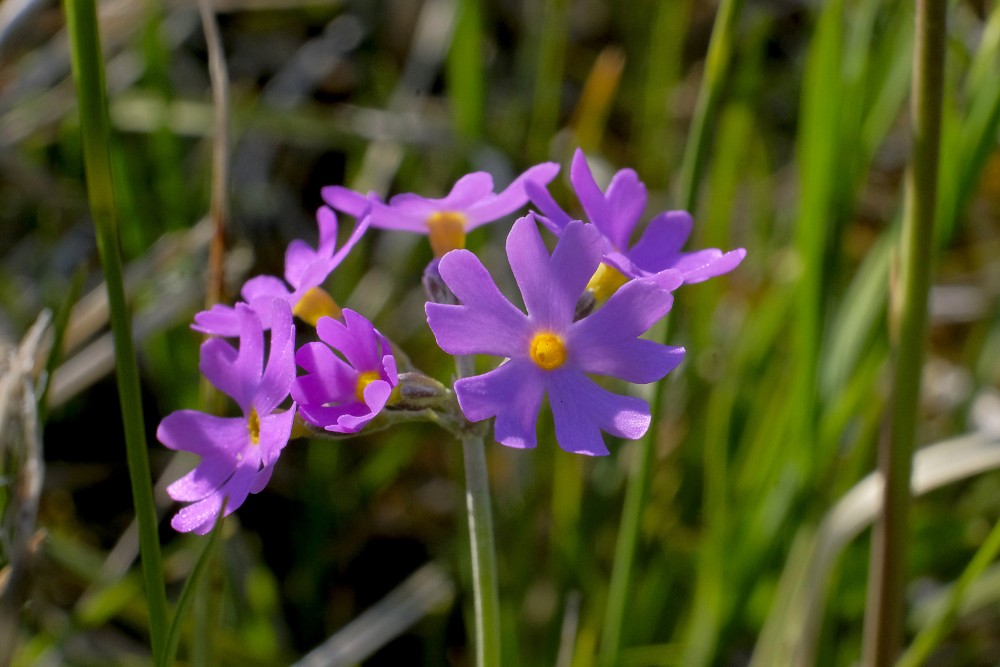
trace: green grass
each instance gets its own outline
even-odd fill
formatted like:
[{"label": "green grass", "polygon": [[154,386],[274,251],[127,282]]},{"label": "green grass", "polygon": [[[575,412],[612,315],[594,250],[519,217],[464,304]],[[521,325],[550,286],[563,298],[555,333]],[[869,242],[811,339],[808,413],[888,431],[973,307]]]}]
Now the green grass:
[{"label": "green grass", "polygon": [[[290,239],[313,241],[320,186],[331,183],[440,196],[468,170],[489,170],[500,185],[538,160],[564,161],[581,140],[601,177],[631,166],[650,187],[648,213],[687,206],[696,215],[691,247],[748,248],[743,265],[727,276],[679,289],[669,323],[650,334],[688,349],[686,361],[658,387],[635,390],[657,401],[657,423],[645,443],[611,442],[612,456],[594,461],[558,451],[544,409],[536,451],[514,451],[486,442],[497,552],[500,641],[505,665],[849,665],[861,657],[869,531],[829,533],[835,506],[875,467],[875,448],[887,411],[892,355],[889,311],[903,216],[903,177],[911,152],[908,115],[914,31],[912,2],[864,0],[788,4],[673,2],[515,4],[460,0],[446,43],[414,41],[421,13],[452,5],[288,4],[253,10],[237,5],[220,15],[231,80],[233,164],[228,262],[231,290],[256,273],[278,274]],[[206,244],[160,257],[149,249],[168,232],[187,233],[210,208],[211,100],[200,27],[171,5],[142,4],[122,22],[100,23],[106,58],[90,43],[81,58],[107,66],[110,125],[101,130],[102,103],[72,96],[69,84],[31,89],[30,63],[50,58],[47,33],[28,27],[0,66],[0,141],[1,201],[0,322],[16,339],[44,307],[76,303],[73,268],[84,265],[84,294],[101,281],[95,251],[80,250],[89,197],[98,197],[94,220],[118,215],[122,240],[100,234],[103,253],[120,248],[129,267],[147,269],[114,303],[116,329],[127,323],[123,298],[135,304],[136,351],[116,367],[134,375],[123,395],[146,420],[130,426],[133,473],[129,476],[113,384],[99,380],[46,414],[47,479],[38,522],[49,536],[39,552],[31,604],[21,615],[19,666],[46,657],[68,664],[139,664],[166,645],[170,601],[191,606],[174,633],[180,664],[244,665],[286,663],[304,656],[432,560],[459,586],[453,602],[433,611],[369,664],[472,664],[472,625],[460,446],[434,425],[410,424],[345,442],[297,441],[286,449],[270,484],[225,522],[211,561],[198,560],[208,542],[162,531],[161,581],[112,549],[135,513],[127,489],[143,470],[157,478],[171,457],[150,435],[165,413],[197,404],[197,336],[186,328],[203,299]],[[1000,98],[1000,9],[950,2],[933,284],[959,287],[958,297],[932,297],[923,404],[907,418],[921,447],[971,432],[1000,380],[1000,324],[997,289]],[[997,621],[992,569],[1000,478],[990,462],[912,503],[907,570],[910,656],[972,666],[990,663],[981,650]],[[338,301],[369,315],[426,372],[446,382],[455,371],[424,325],[419,275],[430,256],[425,244],[399,234],[372,233],[327,284]],[[78,305],[58,331],[66,342],[52,380],[74,365],[99,367],[96,352],[83,353],[84,308]],[[472,232],[470,244],[509,289],[501,251],[509,221]],[[297,61],[316,68],[302,91],[276,97],[268,86],[287,85]],[[147,503],[143,555],[173,507]],[[104,167],[81,167],[93,135],[103,132]],[[576,204],[563,171],[551,191],[570,211]],[[145,333],[142,314],[170,312],[180,310]],[[15,515],[17,494],[3,493],[3,526]],[[944,601],[935,615],[924,608],[925,589]],[[128,574],[105,580],[108,558]],[[792,643],[783,632],[799,623],[808,630]],[[181,592],[195,570],[204,586]]]}]

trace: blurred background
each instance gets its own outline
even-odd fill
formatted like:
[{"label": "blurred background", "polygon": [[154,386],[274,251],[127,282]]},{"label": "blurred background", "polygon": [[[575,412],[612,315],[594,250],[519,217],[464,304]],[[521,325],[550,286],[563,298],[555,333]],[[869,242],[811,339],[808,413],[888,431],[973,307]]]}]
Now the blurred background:
[{"label": "blurred background", "polygon": [[[550,189],[567,210],[580,211],[566,180],[571,152],[581,146],[602,185],[618,168],[634,167],[651,191],[645,221],[663,209],[690,208],[696,225],[688,247],[748,248],[747,259],[730,275],[680,289],[669,324],[653,333],[689,350],[684,365],[666,379],[623,642],[623,665],[851,665],[859,655],[873,498],[851,490],[874,468],[874,446],[883,420],[889,347],[887,322],[909,139],[908,106],[913,4],[904,0],[799,1],[602,0],[217,0],[215,4],[230,81],[231,201],[226,267],[230,301],[252,274],[281,274],[285,247],[295,237],[314,243],[321,186],[339,183],[363,192],[444,195],[463,173],[488,170],[500,189],[531,164],[552,159],[565,167]],[[37,439],[15,435],[34,416],[11,403],[0,410],[2,554],[7,579],[0,619],[15,665],[138,665],[149,663],[147,623],[101,274],[86,197],[79,130],[62,7],[50,0],[3,0],[0,7],[0,318],[5,388],[19,377],[47,378]],[[410,425],[341,442],[292,442],[267,488],[232,515],[180,643],[184,664],[468,665],[468,586],[461,452],[445,432],[430,425]],[[913,509],[907,611],[910,634],[928,624],[1000,515],[1000,10],[994,2],[950,2],[939,219],[920,443],[945,445],[915,473],[925,484]],[[164,518],[175,510],[161,490],[195,463],[156,444],[155,426],[169,411],[199,406],[198,335],[187,326],[204,303],[208,255],[213,106],[204,33],[195,0],[107,0],[99,3],[128,285],[139,348],[151,462]],[[626,484],[638,456],[635,442],[610,442],[612,456],[590,460],[559,451],[544,410],[538,449],[525,452],[490,446],[506,665],[592,666],[600,638]],[[326,285],[337,301],[366,315],[427,373],[446,381],[453,371],[424,324],[420,273],[432,255],[421,237],[371,231]],[[1000,568],[990,565],[977,579],[928,664],[993,666],[1000,661]],[[177,534],[161,523],[170,596],[177,595],[205,540]],[[470,245],[509,288],[502,248],[512,217],[471,234]],[[40,374],[52,336],[32,339],[29,329],[44,309],[65,324],[56,365]],[[22,510],[37,505],[37,520],[24,523]]]}]

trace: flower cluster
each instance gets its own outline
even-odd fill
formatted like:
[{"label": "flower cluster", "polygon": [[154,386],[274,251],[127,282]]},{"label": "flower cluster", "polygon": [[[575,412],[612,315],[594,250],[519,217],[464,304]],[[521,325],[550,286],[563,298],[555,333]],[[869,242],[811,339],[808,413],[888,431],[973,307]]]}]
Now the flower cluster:
[{"label": "flower cluster", "polygon": [[[560,168],[552,162],[532,167],[497,194],[490,175],[479,171],[461,178],[444,198],[434,199],[403,193],[386,201],[333,185],[322,190],[325,205],[318,212],[319,242],[316,249],[297,239],[286,250],[284,277],[260,276],[247,281],[236,306],[217,305],[195,315],[193,329],[214,336],[202,343],[200,369],[207,379],[240,406],[240,417],[219,417],[185,409],[169,415],[160,423],[156,436],[165,446],[201,455],[200,465],[167,488],[172,498],[188,504],[171,521],[177,531],[208,532],[224,506],[227,515],[267,484],[280,453],[295,433],[355,434],[388,408],[397,411],[450,410],[428,399],[442,385],[422,375],[400,372],[391,343],[361,313],[339,307],[322,286],[369,228],[427,234],[435,257],[424,277],[428,287],[427,322],[441,349],[452,355],[493,355],[503,358],[499,366],[484,374],[459,378],[444,396],[461,419],[476,422],[493,417],[496,441],[514,448],[535,447],[537,417],[546,395],[553,415],[557,442],[566,451],[590,455],[608,454],[603,433],[632,440],[641,437],[650,426],[650,409],[644,400],[610,391],[591,376],[645,384],[660,380],[682,361],[684,350],[640,337],[671,309],[675,288],[728,272],[738,265],[746,252],[711,249],[681,252],[693,225],[687,212],[670,210],[653,217],[635,244],[630,241],[646,206],[646,189],[632,169],[618,172],[605,192],[597,186],[581,151],[576,152],[569,175],[587,220],[576,220],[555,202],[546,188]],[[507,258],[523,300],[524,311],[503,295],[480,260],[464,247],[467,232],[509,215],[530,202],[538,209],[515,221],[506,240]],[[357,220],[347,240],[339,248],[337,211]],[[549,253],[537,222],[555,234],[557,241]],[[300,333],[313,339],[295,347]]]}]

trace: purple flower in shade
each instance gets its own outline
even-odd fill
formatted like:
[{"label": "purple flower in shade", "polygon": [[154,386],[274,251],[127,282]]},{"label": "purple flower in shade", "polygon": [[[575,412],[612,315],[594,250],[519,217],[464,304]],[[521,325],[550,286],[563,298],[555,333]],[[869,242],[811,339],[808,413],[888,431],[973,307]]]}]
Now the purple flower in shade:
[{"label": "purple flower in shade", "polygon": [[[675,289],[681,283],[696,283],[729,272],[741,262],[747,251],[741,248],[727,252],[712,248],[689,252],[680,251],[690,235],[693,223],[690,214],[680,210],[663,212],[653,218],[637,242],[631,245],[631,237],[647,203],[646,188],[633,169],[622,169],[615,174],[605,193],[596,184],[582,151],[577,148],[571,165],[570,180],[586,215],[604,238],[604,264],[590,287],[604,290],[597,298],[604,298],[629,278],[653,279],[665,289]],[[540,220],[556,234],[561,234],[571,220],[570,216],[557,204],[545,188],[535,183],[526,183],[526,190],[541,212]]]},{"label": "purple flower in shade", "polygon": [[[316,213],[320,233],[319,246],[314,249],[301,240],[293,240],[285,252],[285,281],[273,276],[258,276],[246,281],[241,292],[242,298],[257,312],[265,330],[271,326],[269,304],[272,299],[277,298],[288,302],[294,315],[313,325],[324,315],[339,316],[340,310],[333,300],[320,286],[356,244],[369,226],[369,219],[365,216],[357,223],[350,237],[340,248],[336,249],[338,222],[334,211],[323,205]],[[226,336],[238,336],[242,324],[234,307],[217,304],[208,310],[195,314],[193,328],[204,333]]]},{"label": "purple flower in shade", "polygon": [[469,251],[457,250],[440,259],[440,274],[461,303],[457,305],[429,303],[425,306],[429,324],[441,348],[452,355],[485,354],[507,357],[506,361],[490,372],[456,381],[455,388],[460,407],[467,418],[475,422],[495,416],[495,437],[500,443],[522,449],[536,446],[536,422],[543,395],[548,394],[559,444],[566,451],[591,455],[608,454],[601,431],[629,439],[640,438],[650,425],[650,408],[642,399],[610,393],[585,374],[607,375],[638,384],[659,380],[682,361],[684,350],[637,337],[669,311],[673,297],[650,281],[632,280],[615,292],[602,307],[576,322],[573,315],[578,299],[601,261],[603,244],[596,226],[569,222],[550,257],[531,215],[517,220],[508,236],[506,246],[509,262],[527,308],[527,316],[503,296],[480,261]]},{"label": "purple flower in shade", "polygon": [[171,524],[177,531],[204,534],[211,530],[224,501],[226,515],[237,509],[249,494],[261,491],[269,481],[276,461],[290,437],[296,408],[281,412],[274,411],[288,395],[295,372],[293,357],[294,331],[290,309],[286,302],[275,298],[270,308],[271,336],[267,364],[263,363],[265,350],[263,329],[256,312],[245,304],[237,304],[234,310],[239,322],[239,350],[223,339],[213,338],[202,343],[200,370],[214,386],[234,399],[243,411],[242,417],[225,418],[190,410],[181,410],[164,417],[157,430],[157,439],[169,449],[192,452],[202,457],[201,463],[192,471],[167,487],[168,494],[176,501],[191,503],[173,517]]},{"label": "purple flower in shade", "polygon": [[450,250],[464,247],[467,232],[511,213],[528,202],[527,184],[535,184],[542,189],[559,171],[559,164],[548,162],[531,167],[499,194],[493,192],[493,180],[489,173],[477,172],[466,175],[457,181],[448,195],[437,200],[409,193],[396,195],[385,203],[370,194],[368,198],[340,186],[328,186],[321,191],[325,201],[336,209],[353,214],[370,205],[371,225],[376,228],[407,231],[428,235],[435,256],[440,257]]},{"label": "purple flower in shade", "polygon": [[[398,373],[389,342],[366,318],[349,309],[343,309],[343,323],[331,318],[322,318],[315,327],[322,342],[307,343],[296,352],[296,362],[308,373],[295,379],[291,387],[291,395],[298,405],[299,413],[307,422],[330,431],[342,433],[356,433],[390,402],[393,390],[399,383]],[[334,354],[333,350],[339,351],[345,359]]]}]

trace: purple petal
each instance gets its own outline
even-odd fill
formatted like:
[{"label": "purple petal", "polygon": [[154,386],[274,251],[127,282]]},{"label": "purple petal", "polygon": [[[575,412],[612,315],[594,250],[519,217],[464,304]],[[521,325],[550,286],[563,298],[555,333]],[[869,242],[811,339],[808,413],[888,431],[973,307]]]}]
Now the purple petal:
[{"label": "purple petal", "polygon": [[343,309],[344,324],[331,318],[321,318],[317,325],[317,332],[322,340],[342,353],[349,363],[359,372],[377,370],[382,356],[376,331],[371,323],[364,317],[349,309]]},{"label": "purple petal", "polygon": [[303,241],[296,239],[291,242],[287,248],[285,258],[285,279],[289,285],[297,289],[301,286],[303,276],[310,267],[316,263],[322,261],[323,257],[313,248]]},{"label": "purple petal", "polygon": [[317,254],[326,257],[330,256],[334,251],[336,245],[338,230],[338,222],[337,217],[334,211],[327,207],[322,206],[317,209],[316,215],[319,232],[319,240],[317,248]]},{"label": "purple petal", "polygon": [[667,269],[656,273],[643,276],[642,280],[655,284],[662,290],[670,292],[678,288],[684,281],[683,275],[675,269]]},{"label": "purple petal", "polygon": [[532,448],[536,446],[536,426],[538,413],[544,393],[543,373],[532,362],[522,359],[511,359],[494,370],[484,374],[458,380],[454,386],[460,407],[467,418],[473,421],[480,421],[495,415],[495,438],[499,443],[516,448]]},{"label": "purple petal", "polygon": [[381,364],[382,372],[379,374],[390,383],[394,388],[398,383],[398,373],[396,363],[393,355],[391,351],[392,349],[387,339],[380,335],[379,338],[381,344],[381,348],[384,353],[381,360]]},{"label": "purple petal", "polygon": [[448,305],[429,303],[425,306],[429,325],[440,347],[450,354],[495,354],[499,356],[510,356],[522,353],[526,348],[530,332],[526,316],[505,298],[479,260],[468,250],[456,250],[446,254],[440,261],[439,270],[448,287],[462,301],[462,305]]},{"label": "purple petal", "polygon": [[359,219],[367,214],[373,202],[380,201],[375,193],[370,193],[366,196],[341,186],[326,186],[321,189],[321,195],[324,201],[333,208]]},{"label": "purple petal", "polygon": [[615,174],[609,186],[605,197],[607,217],[600,219],[591,219],[619,250],[627,248],[634,229],[645,209],[647,201],[646,186],[640,181],[636,172],[630,169],[622,169]]},{"label": "purple petal", "polygon": [[209,310],[200,312],[196,314],[191,328],[202,333],[230,337],[238,336],[240,331],[240,321],[233,307],[215,303]]},{"label": "purple petal", "polygon": [[336,253],[334,253],[330,260],[330,267],[328,273],[338,266],[359,241],[371,224],[371,217],[366,214],[363,218],[359,219],[349,237]]},{"label": "purple petal", "polygon": [[309,374],[295,378],[291,385],[291,396],[303,411],[308,407],[355,400],[354,395],[358,373],[344,361],[335,355],[329,347],[321,342],[308,343],[300,348],[296,355],[297,364],[307,370]]},{"label": "purple petal", "polygon": [[370,216],[370,225],[375,228],[411,232],[424,234],[428,233],[427,219],[429,215],[437,210],[430,204],[411,203],[405,206],[401,205],[394,206],[377,203],[372,206]]},{"label": "purple petal", "polygon": [[637,243],[627,252],[627,256],[638,266],[644,270],[653,273],[669,268],[673,268],[681,249],[689,237],[693,224],[691,216],[684,210],[662,212],[651,220]]},{"label": "purple petal", "polygon": [[[290,292],[283,280],[273,276],[261,275],[250,279],[243,286],[241,294],[245,302],[252,305],[263,303],[270,307],[270,300],[275,298],[287,300]],[[256,313],[263,326],[265,318],[267,322],[264,328],[270,328],[270,313],[268,308],[263,308],[268,312]]]},{"label": "purple petal", "polygon": [[601,254],[599,235],[594,227],[577,222],[567,225],[550,259],[533,217],[529,215],[517,221],[508,236],[506,244],[508,259],[528,311],[531,322],[535,327],[558,331],[572,322],[577,301],[600,262]]},{"label": "purple petal", "polygon": [[[321,285],[354,247],[369,227],[371,223],[371,217],[366,215],[355,224],[349,237],[341,247],[334,252],[336,245],[336,220],[321,222],[321,233],[320,250],[309,259],[303,250],[298,250],[303,254],[295,261],[299,263],[293,276],[288,273],[290,260],[286,254],[286,279],[296,288],[292,301],[297,302],[308,290]],[[333,216],[332,210],[321,208],[320,211],[326,210]],[[333,229],[323,227],[332,225]],[[292,251],[291,244],[288,252]]]},{"label": "purple petal", "polygon": [[253,404],[260,415],[270,414],[288,395],[290,385],[295,376],[294,349],[295,329],[289,304],[276,298],[272,303],[271,316],[272,321],[270,347],[267,364],[254,392]]},{"label": "purple petal", "polygon": [[264,466],[273,466],[279,457],[282,450],[287,444],[291,435],[296,410],[294,405],[291,409],[283,412],[264,415],[260,417],[260,425],[259,440],[255,448],[260,464]]},{"label": "purple petal", "polygon": [[676,268],[682,272],[685,284],[697,283],[729,272],[738,266],[746,255],[745,249],[739,248],[720,255],[718,250],[711,249],[685,254],[677,264]]},{"label": "purple petal", "polygon": [[290,294],[288,300],[289,304],[293,306],[298,303],[309,290],[323,284],[335,266],[330,259],[315,261],[305,268],[299,278],[294,292]]},{"label": "purple petal", "polygon": [[250,493],[256,494],[262,491],[270,480],[274,469],[274,464],[266,466],[259,471],[250,489]]},{"label": "purple petal", "polygon": [[250,391],[240,377],[231,371],[238,356],[237,350],[227,342],[216,337],[203,342],[200,348],[200,359],[199,368],[201,373],[218,389],[235,400],[240,406],[249,405]]},{"label": "purple petal", "polygon": [[222,505],[223,496],[218,491],[200,501],[182,508],[171,520],[171,525],[177,532],[195,532],[200,535],[209,532],[217,517]]},{"label": "purple petal", "polygon": [[358,415],[348,414],[341,414],[335,423],[326,427],[326,430],[333,432],[347,434],[352,434],[357,433],[363,429],[365,425],[373,419],[375,415],[366,409],[363,414]]},{"label": "purple petal", "polygon": [[512,182],[503,192],[474,203],[468,208],[468,215],[470,219],[469,229],[498,219],[513,212],[527,203],[529,199],[527,188],[528,184],[542,186],[547,185],[556,175],[560,168],[558,164],[553,162],[548,162],[531,167]]},{"label": "purple petal", "polygon": [[674,300],[671,294],[662,290],[653,283],[642,280],[632,280],[621,287],[608,299],[607,303],[586,317],[574,323],[566,332],[567,344],[576,350],[578,345],[584,345],[594,341],[611,345],[620,340],[634,338],[645,332],[669,311]]},{"label": "purple petal", "polygon": [[546,187],[529,180],[525,185],[525,191],[541,213],[534,216],[558,236],[572,218],[554,200]]},{"label": "purple petal", "polygon": [[[334,211],[322,205],[317,211],[316,217],[319,230],[319,243],[316,250],[301,240],[293,240],[289,245],[286,251],[285,262],[285,278],[287,282],[298,290],[303,287],[303,280],[313,265],[328,263],[334,252],[337,238],[338,222]],[[322,276],[318,278],[314,275],[309,276],[310,285],[303,289],[308,289],[322,283],[334,266],[330,266]],[[318,273],[314,268],[313,273]]]},{"label": "purple petal", "polygon": [[[264,351],[263,333],[260,321],[254,310],[245,304],[239,302],[235,308],[240,321],[240,341],[236,358],[227,364],[221,355],[214,354],[208,357],[203,357],[200,367],[204,375],[216,386],[229,386],[228,393],[240,406],[245,414],[249,414],[252,399],[261,377]],[[207,349],[214,352],[208,345],[211,341],[207,341],[202,347],[203,352]]]},{"label": "purple petal", "polygon": [[614,394],[604,389],[579,371],[560,369],[551,373],[548,379],[549,398],[554,420],[557,440],[561,448],[569,452],[595,456],[609,454],[601,434],[602,430],[619,437],[634,439],[641,437],[649,427],[651,419],[649,407],[642,399]]},{"label": "purple petal", "polygon": [[369,383],[365,388],[363,392],[365,403],[374,415],[378,413],[384,408],[390,397],[393,387],[390,383],[384,380],[376,380]]},{"label": "purple petal", "polygon": [[650,282],[636,280],[628,283],[615,292],[604,306],[572,325],[566,335],[566,342],[574,366],[586,372],[610,376],[637,383],[647,383],[659,380],[676,367],[684,357],[685,349],[660,344],[653,341],[637,338],[669,311],[673,300],[671,295]]},{"label": "purple petal", "polygon": [[367,405],[357,401],[332,406],[324,406],[320,404],[310,405],[299,405],[299,412],[307,422],[323,429],[339,432],[345,432],[338,429],[338,423],[344,415],[369,415],[369,409]]},{"label": "purple petal", "polygon": [[223,485],[235,471],[235,465],[230,461],[215,457],[207,457],[199,465],[184,476],[169,485],[166,490],[168,494],[173,500],[181,502],[193,502],[205,498]]},{"label": "purple petal", "polygon": [[224,485],[215,493],[202,500],[181,509],[172,519],[171,524],[178,532],[194,532],[202,535],[208,533],[214,525],[222,505],[223,499],[226,499],[225,517],[230,514],[243,504],[257,475],[256,466],[241,465]]},{"label": "purple petal", "polygon": [[239,454],[251,444],[247,421],[245,417],[219,417],[192,410],[180,410],[167,415],[159,424],[156,437],[165,446],[176,451],[187,451],[208,458],[225,457],[235,463]]},{"label": "purple petal", "polygon": [[443,210],[464,210],[486,197],[493,195],[493,178],[488,172],[473,172],[462,177],[456,182],[447,196],[439,201]]},{"label": "purple petal", "polygon": [[364,404],[354,403],[350,405],[350,410],[341,412],[336,421],[325,426],[326,430],[343,433],[356,433],[385,407],[393,388],[389,383],[383,380],[376,380],[366,386],[364,392]]},{"label": "purple petal", "polygon": [[658,381],[675,368],[684,359],[685,348],[668,346],[646,339],[637,338],[628,340],[618,341],[612,346],[597,344],[574,349],[574,365],[585,372],[615,377],[631,382],[643,384]]},{"label": "purple petal", "polygon": [[582,150],[576,149],[571,165],[570,179],[579,200],[591,222],[608,219],[609,215],[604,195],[594,179]]}]

